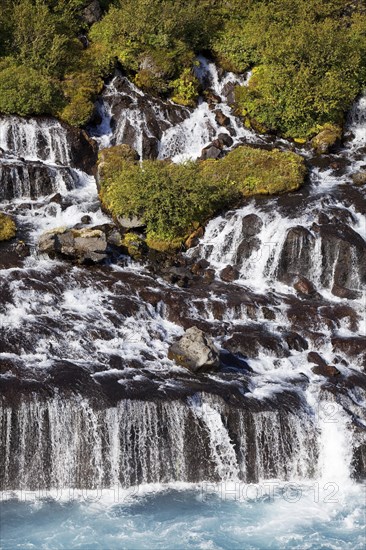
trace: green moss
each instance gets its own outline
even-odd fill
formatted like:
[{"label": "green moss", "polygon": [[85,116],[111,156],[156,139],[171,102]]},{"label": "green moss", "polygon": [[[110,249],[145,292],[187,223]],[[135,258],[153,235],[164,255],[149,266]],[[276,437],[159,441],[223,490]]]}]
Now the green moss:
[{"label": "green moss", "polygon": [[0,212],[0,241],[6,241],[11,239],[15,237],[17,229],[14,220],[9,216],[5,214]]},{"label": "green moss", "polygon": [[243,197],[256,194],[273,194],[296,190],[303,183],[306,171],[303,159],[293,152],[267,151],[244,146],[236,149],[222,159],[188,163],[179,165],[164,161],[145,161],[141,164],[131,160],[115,159],[114,155],[104,157],[102,175],[100,183],[100,197],[103,205],[115,218],[136,216],[143,219],[146,226],[147,246],[163,251],[179,248],[197,227],[206,223],[208,219],[221,210],[240,203]]},{"label": "green moss", "polygon": [[276,149],[270,151],[244,146],[235,149],[222,159],[218,161],[208,160],[202,163],[202,176],[208,180],[225,182],[229,185],[235,187],[242,195],[247,196],[254,194],[277,194],[298,190],[302,184],[306,173],[305,164],[303,158],[292,152],[282,152]]},{"label": "green moss", "polygon": [[342,135],[342,129],[340,126],[328,123],[323,126],[316,129],[317,134],[311,141],[311,145],[318,154],[323,154],[329,152],[329,150],[335,143],[341,139]]},{"label": "green moss", "polygon": [[146,246],[144,239],[139,235],[133,232],[129,232],[124,235],[121,244],[126,247],[128,253],[132,258],[136,260],[140,260],[145,252]]}]

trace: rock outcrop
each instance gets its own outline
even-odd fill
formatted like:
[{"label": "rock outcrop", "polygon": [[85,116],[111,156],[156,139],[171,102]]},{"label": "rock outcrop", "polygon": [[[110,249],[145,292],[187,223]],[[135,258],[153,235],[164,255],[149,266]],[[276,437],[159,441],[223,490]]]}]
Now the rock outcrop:
[{"label": "rock outcrop", "polygon": [[100,229],[93,228],[89,228],[76,229],[58,228],[48,231],[41,235],[38,246],[40,252],[46,253],[51,257],[60,256],[75,260],[79,263],[83,263],[87,262],[96,263],[104,260],[107,256],[107,241],[106,234]]},{"label": "rock outcrop", "polygon": [[205,335],[203,331],[194,326],[186,330],[185,334],[181,337],[179,341],[175,343],[169,348],[168,357],[180,365],[194,372],[202,370],[209,370],[219,368],[219,351],[214,344],[211,338]]}]

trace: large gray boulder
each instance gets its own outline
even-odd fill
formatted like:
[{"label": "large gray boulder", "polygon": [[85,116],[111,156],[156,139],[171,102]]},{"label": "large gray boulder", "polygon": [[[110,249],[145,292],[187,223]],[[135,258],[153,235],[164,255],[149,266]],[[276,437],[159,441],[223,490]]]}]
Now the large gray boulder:
[{"label": "large gray boulder", "polygon": [[214,344],[211,338],[207,336],[204,332],[194,326],[186,330],[185,334],[175,343],[169,347],[168,357],[173,360],[178,364],[194,372],[205,370],[217,369],[220,363],[219,356],[219,351]]},{"label": "large gray boulder", "polygon": [[41,235],[38,246],[40,252],[47,253],[50,257],[61,256],[75,260],[80,263],[89,262],[97,263],[103,260],[107,257],[107,240],[106,235],[102,230],[93,228],[70,229],[64,228],[57,228],[46,232]]}]

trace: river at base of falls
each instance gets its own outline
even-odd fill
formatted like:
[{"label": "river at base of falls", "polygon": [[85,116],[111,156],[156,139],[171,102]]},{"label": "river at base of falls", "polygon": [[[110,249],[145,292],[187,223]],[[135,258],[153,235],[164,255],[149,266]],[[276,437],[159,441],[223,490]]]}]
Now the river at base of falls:
[{"label": "river at base of falls", "polygon": [[23,495],[23,500],[7,500],[0,504],[0,521],[1,531],[0,546],[2,550],[25,549],[109,549],[181,549],[192,548],[210,550],[299,549],[303,550],[336,549],[364,550],[365,546],[365,485],[349,486],[345,492],[335,484],[314,483],[310,485],[284,484],[267,481],[262,484],[254,485],[225,484],[152,488],[134,488],[123,494],[110,493],[101,495],[87,493],[77,498],[34,500],[32,494]]}]

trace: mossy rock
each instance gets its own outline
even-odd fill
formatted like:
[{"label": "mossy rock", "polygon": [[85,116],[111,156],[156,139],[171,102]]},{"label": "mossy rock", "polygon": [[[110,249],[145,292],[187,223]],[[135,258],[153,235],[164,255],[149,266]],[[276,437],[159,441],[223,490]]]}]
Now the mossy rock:
[{"label": "mossy rock", "polygon": [[338,142],[339,142],[342,136],[342,129],[340,126],[333,124],[326,124],[320,128],[316,136],[310,142],[312,147],[316,152],[318,154],[325,154],[329,152],[332,147]]},{"label": "mossy rock", "polygon": [[8,215],[5,214],[0,212],[0,241],[7,241],[15,237],[17,229],[15,221]]},{"label": "mossy rock", "polygon": [[124,236],[121,242],[122,246],[126,248],[129,256],[130,256],[135,260],[141,260],[143,256],[147,250],[145,240],[139,234],[132,232],[127,232]]},{"label": "mossy rock", "polygon": [[269,150],[260,149],[247,146],[243,146],[235,149],[222,159],[218,161],[208,160],[201,164],[204,177],[215,180],[226,180],[230,186],[234,186],[242,195],[247,196],[259,194],[280,194],[298,190],[304,182],[306,171],[304,159],[295,153],[291,152],[283,152],[277,149]]},{"label": "mossy rock", "polygon": [[172,239],[166,238],[167,239],[160,238],[153,233],[147,235],[146,241],[146,245],[151,249],[155,250],[159,252],[169,253],[173,253],[182,248],[185,237],[177,237],[176,239]]},{"label": "mossy rock", "polygon": [[[99,194],[103,207],[115,218],[143,218],[147,247],[164,252],[169,252],[189,245],[189,238],[193,232],[221,211],[241,204],[244,197],[260,194],[278,194],[298,190],[303,183],[306,173],[304,158],[292,152],[283,152],[277,149],[270,151],[247,146],[242,146],[235,149],[222,159],[216,160],[208,160],[177,164],[165,161],[145,161],[140,164],[135,161],[119,159],[117,163],[113,156],[105,161]],[[140,252],[141,237],[134,237],[132,232],[126,234],[125,244],[131,256],[138,256]]]}]

